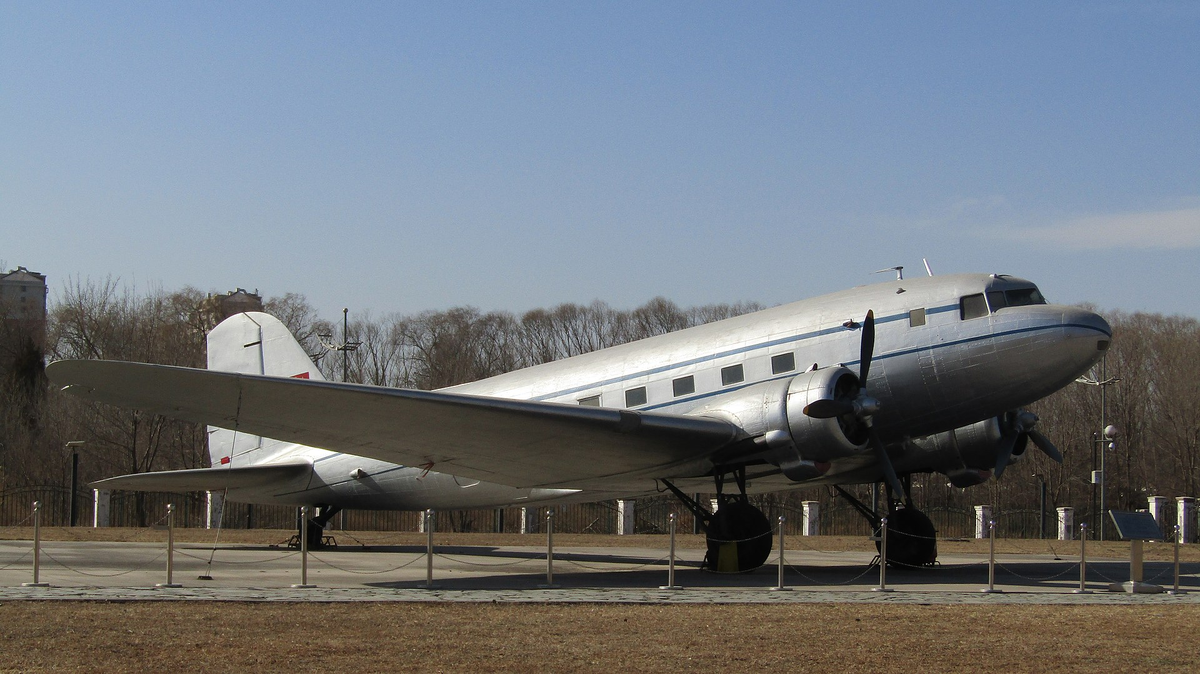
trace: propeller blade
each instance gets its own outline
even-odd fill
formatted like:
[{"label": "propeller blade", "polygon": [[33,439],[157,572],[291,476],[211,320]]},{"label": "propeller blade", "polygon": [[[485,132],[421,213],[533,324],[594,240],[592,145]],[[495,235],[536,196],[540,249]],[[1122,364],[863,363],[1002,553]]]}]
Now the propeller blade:
[{"label": "propeller blade", "polygon": [[1003,435],[998,446],[997,459],[994,475],[997,479],[1001,476],[1010,462],[1018,437],[1016,433],[1010,434]]},{"label": "propeller blade", "polygon": [[875,340],[875,324],[873,310],[869,310],[864,321],[862,328],[862,334],[860,346],[860,371],[859,375],[860,387],[865,389],[867,385],[867,380],[873,355]]},{"label": "propeller blade", "polygon": [[843,400],[822,399],[809,404],[803,410],[804,414],[813,418],[822,419],[834,418],[854,413],[854,406],[852,402]]},{"label": "propeller blade", "polygon": [[1035,445],[1049,457],[1058,463],[1063,463],[1063,455],[1053,443],[1041,433],[1035,430],[1029,430],[1028,435],[1033,441]]},{"label": "propeller blade", "polygon": [[894,468],[883,444],[879,438],[873,427],[869,427],[868,435],[887,482],[894,494],[904,497],[905,492],[898,478]]}]

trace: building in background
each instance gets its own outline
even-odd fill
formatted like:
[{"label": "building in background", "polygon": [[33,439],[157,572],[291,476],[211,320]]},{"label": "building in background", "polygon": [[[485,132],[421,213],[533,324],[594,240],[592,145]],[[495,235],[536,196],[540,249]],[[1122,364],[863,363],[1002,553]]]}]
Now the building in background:
[{"label": "building in background", "polygon": [[46,276],[19,265],[19,268],[0,275],[0,315],[4,323],[4,334],[9,335],[28,335],[39,349],[43,349],[45,345],[47,314],[47,290]]},{"label": "building in background", "polygon": [[203,319],[206,331],[210,330],[226,318],[240,313],[252,311],[263,311],[263,304],[261,295],[256,291],[252,293],[242,288],[237,288],[236,290],[222,295],[210,295],[200,303],[199,311]]}]

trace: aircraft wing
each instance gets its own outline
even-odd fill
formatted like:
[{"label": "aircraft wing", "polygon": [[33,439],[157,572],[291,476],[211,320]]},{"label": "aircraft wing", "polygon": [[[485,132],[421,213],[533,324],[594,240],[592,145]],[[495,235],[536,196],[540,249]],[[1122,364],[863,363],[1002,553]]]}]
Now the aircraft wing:
[{"label": "aircraft wing", "polygon": [[106,361],[58,361],[47,366],[49,380],[69,392],[88,399],[266,437],[518,487],[602,488],[628,478],[698,476],[707,471],[709,456],[738,437],[739,428],[722,420],[563,404],[253,375],[148,364]]},{"label": "aircraft wing", "polygon": [[279,463],[233,467],[218,467],[198,469],[164,471],[130,474],[97,481],[90,484],[92,488],[101,489],[177,492],[217,490],[260,487],[264,484],[282,483],[305,478],[311,475],[312,466],[307,460],[289,463]]}]

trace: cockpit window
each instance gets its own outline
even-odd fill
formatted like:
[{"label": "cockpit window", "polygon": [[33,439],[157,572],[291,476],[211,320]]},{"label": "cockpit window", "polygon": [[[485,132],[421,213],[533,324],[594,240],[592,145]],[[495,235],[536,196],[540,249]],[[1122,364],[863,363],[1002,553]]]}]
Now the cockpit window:
[{"label": "cockpit window", "polygon": [[1005,291],[1005,295],[1007,306],[1021,306],[1047,304],[1046,300],[1037,288],[1029,288],[1017,289]]},{"label": "cockpit window", "polygon": [[983,294],[978,294],[965,296],[960,299],[960,313],[962,320],[967,320],[982,317],[988,315],[988,306]]},{"label": "cockpit window", "polygon": [[991,311],[995,312],[1002,308],[1046,304],[1046,301],[1037,288],[1022,288],[1002,291],[988,291],[987,296],[987,301]]}]

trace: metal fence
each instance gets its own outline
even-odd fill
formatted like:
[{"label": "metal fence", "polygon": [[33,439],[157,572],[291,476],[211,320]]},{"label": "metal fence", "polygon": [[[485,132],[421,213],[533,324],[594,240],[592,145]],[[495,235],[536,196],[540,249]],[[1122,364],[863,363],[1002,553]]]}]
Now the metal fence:
[{"label": "metal fence", "polygon": [[[751,496],[751,502],[762,510],[772,524],[783,514],[787,534],[801,533],[803,520],[802,502],[810,500],[819,503],[819,532],[824,535],[870,536],[872,526],[845,500],[823,489]],[[169,502],[175,505],[177,527],[204,528],[208,519],[205,493],[155,493],[115,491],[111,493],[109,524],[118,527],[146,527],[160,520]],[[555,531],[563,533],[617,534],[620,527],[616,500],[587,503],[529,507],[525,513],[524,532],[543,533],[547,507],[555,509]],[[40,486],[0,491],[0,526],[15,526],[28,521],[34,500],[42,502],[41,521],[45,526],[67,526],[70,521],[71,500],[69,490],[58,486]],[[441,511],[436,513],[435,530],[447,532],[495,532],[516,533],[522,531],[522,508]],[[670,494],[636,499],[634,506],[634,534],[662,534],[668,531],[670,514],[676,514],[679,532],[700,532],[693,514]],[[298,508],[288,506],[268,506],[226,502],[221,527],[231,529],[293,529],[299,526]],[[334,530],[367,531],[419,531],[422,515],[418,512],[347,510],[336,514],[328,525]],[[1043,516],[1037,509],[992,509],[998,536],[1012,538],[1057,537],[1057,513],[1049,507],[1042,532]],[[942,538],[971,538],[977,532],[973,505],[919,504]],[[92,526],[94,503],[92,490],[80,491],[74,500],[78,526]],[[1169,534],[1176,520],[1176,505],[1173,499],[1166,502],[1162,516],[1165,533]],[[1075,511],[1075,523],[1093,521],[1085,508]],[[706,508],[710,507],[706,496],[697,500]]]}]

